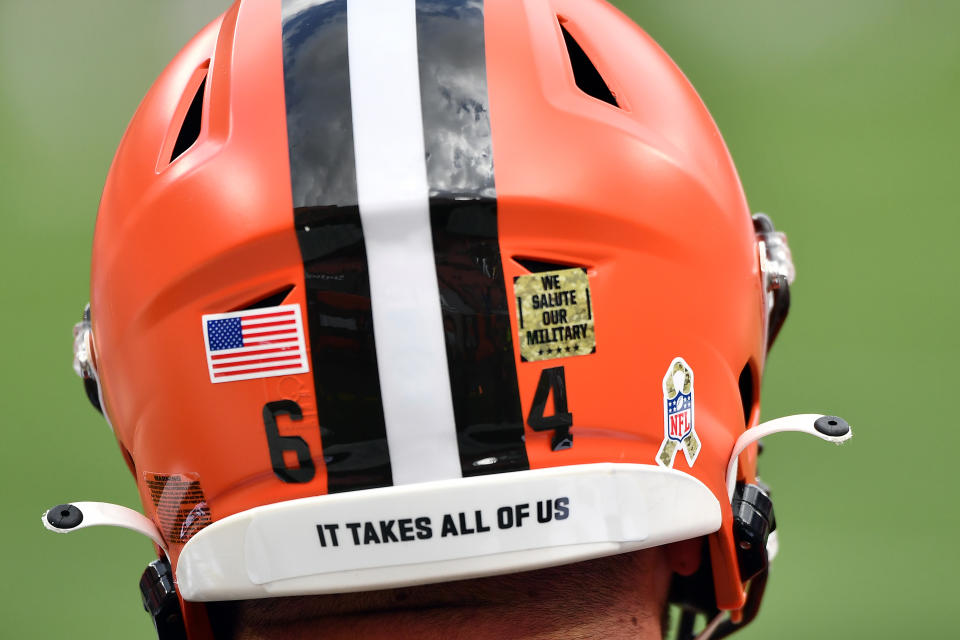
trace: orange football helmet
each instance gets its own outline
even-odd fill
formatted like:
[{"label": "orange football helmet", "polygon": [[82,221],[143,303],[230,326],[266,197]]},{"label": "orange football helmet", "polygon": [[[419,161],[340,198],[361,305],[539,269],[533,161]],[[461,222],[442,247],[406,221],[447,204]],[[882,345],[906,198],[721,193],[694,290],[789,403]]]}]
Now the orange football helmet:
[{"label": "orange football helmet", "polygon": [[786,240],[762,214],[751,218],[733,163],[713,120],[684,75],[642,30],[603,0],[242,0],[197,35],[158,78],[131,121],[110,169],[96,223],[90,307],[76,334],[76,365],[91,398],[109,421],[140,490],[145,514],[102,503],[72,503],[49,510],[43,522],[57,532],[110,523],[147,533],[160,554],[140,583],[161,635],[179,632],[181,609],[190,638],[208,637],[203,601],[386,588],[525,570],[703,537],[705,561],[698,573],[676,579],[672,596],[683,608],[710,616],[707,635],[723,636],[755,615],[770,558],[773,506],[756,477],[757,438],[778,430],[801,430],[835,442],[851,434],[841,419],[812,413],[758,425],[760,380],[767,350],[785,317],[793,271]]}]

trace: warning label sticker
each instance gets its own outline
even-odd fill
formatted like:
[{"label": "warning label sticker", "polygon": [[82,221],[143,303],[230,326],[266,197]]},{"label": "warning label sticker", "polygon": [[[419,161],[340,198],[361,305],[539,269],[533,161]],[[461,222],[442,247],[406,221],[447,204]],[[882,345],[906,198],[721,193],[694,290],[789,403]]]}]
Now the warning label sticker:
[{"label": "warning label sticker", "polygon": [[596,352],[596,344],[588,275],[584,268],[572,268],[520,276],[514,278],[514,290],[517,301],[520,351],[522,361],[534,361],[590,354]]},{"label": "warning label sticker", "polygon": [[143,477],[152,502],[156,510],[155,520],[165,540],[169,543],[184,544],[195,534],[211,523],[211,514],[199,481],[198,475],[193,473],[181,474],[171,474],[144,472]]}]

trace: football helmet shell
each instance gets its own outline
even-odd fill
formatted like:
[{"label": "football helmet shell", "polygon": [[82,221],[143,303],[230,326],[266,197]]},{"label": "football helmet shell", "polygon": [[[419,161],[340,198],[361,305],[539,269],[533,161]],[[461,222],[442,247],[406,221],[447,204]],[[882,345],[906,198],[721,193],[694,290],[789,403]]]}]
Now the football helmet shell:
[{"label": "football helmet shell", "polygon": [[[759,419],[759,384],[768,344],[771,288],[739,179],[716,125],[683,73],[639,27],[602,0],[383,0],[242,0],[198,34],[161,74],[132,119],[110,169],[96,223],[86,366],[140,490],[146,516],[156,524],[175,573],[194,600],[352,590],[519,570],[707,535],[716,608],[738,610],[747,598],[738,565],[727,472],[746,485],[756,480],[756,445],[747,441],[731,462],[735,444]],[[422,558],[425,569],[394,570],[349,584],[274,571],[279,556],[254,553],[247,542],[298,526],[325,540],[317,512],[373,521],[384,506],[403,499],[426,510],[431,494],[451,511],[472,492],[496,514],[496,499],[543,483],[574,488],[590,485],[576,506],[611,519],[634,503],[660,534],[612,532],[544,542],[539,552],[526,541],[468,554],[462,548]],[[376,568],[356,554],[342,561],[344,571]],[[230,591],[232,570],[246,573],[252,586]],[[271,320],[292,322],[271,333]]]}]

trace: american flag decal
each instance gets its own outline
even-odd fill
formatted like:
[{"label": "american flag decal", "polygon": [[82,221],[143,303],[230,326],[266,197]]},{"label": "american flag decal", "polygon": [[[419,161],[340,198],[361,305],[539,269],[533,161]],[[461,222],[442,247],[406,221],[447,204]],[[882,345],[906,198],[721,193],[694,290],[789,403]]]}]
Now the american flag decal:
[{"label": "american flag decal", "polygon": [[211,382],[216,383],[309,372],[300,304],[295,304],[226,313],[202,315],[202,323],[207,363]]}]

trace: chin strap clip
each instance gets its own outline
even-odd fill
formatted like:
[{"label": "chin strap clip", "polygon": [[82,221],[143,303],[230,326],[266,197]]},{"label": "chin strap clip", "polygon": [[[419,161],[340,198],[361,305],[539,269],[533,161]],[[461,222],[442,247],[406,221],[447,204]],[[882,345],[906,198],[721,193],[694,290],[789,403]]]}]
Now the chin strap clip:
[{"label": "chin strap clip", "polygon": [[93,526],[114,526],[128,529],[149,537],[164,553],[164,557],[149,564],[140,579],[140,588],[145,609],[152,617],[160,640],[187,640],[183,616],[175,587],[174,578],[169,561],[166,556],[167,547],[156,525],[148,518],[136,511],[119,505],[99,502],[74,502],[56,506],[43,513],[42,522],[45,528],[56,533],[68,533]]},{"label": "chin strap clip", "polygon": [[770,563],[776,555],[779,547],[772,501],[768,489],[760,483],[754,484],[737,483],[738,456],[749,446],[774,433],[792,431],[808,434],[839,445],[852,437],[852,429],[846,421],[836,416],[817,414],[798,414],[768,421],[745,431],[736,441],[727,468],[726,483],[734,518],[734,539],[737,551],[737,559],[741,580],[747,584],[747,598],[735,621],[729,612],[715,610],[704,629],[696,636],[692,632],[696,611],[690,608],[684,609],[677,637],[683,640],[719,640],[742,628],[756,616],[765,590]]},{"label": "chin strap clip", "polygon": [[139,585],[145,610],[151,615],[157,632],[158,640],[187,640],[187,636],[182,612],[177,594],[175,589],[174,578],[169,562],[165,559],[160,559],[150,563],[141,576]]},{"label": "chin strap clip", "polygon": [[769,565],[768,539],[776,526],[772,501],[766,492],[758,484],[746,484],[740,483],[737,488],[732,504],[734,529],[734,537],[737,547],[737,558],[741,581],[745,582],[766,571]]}]

